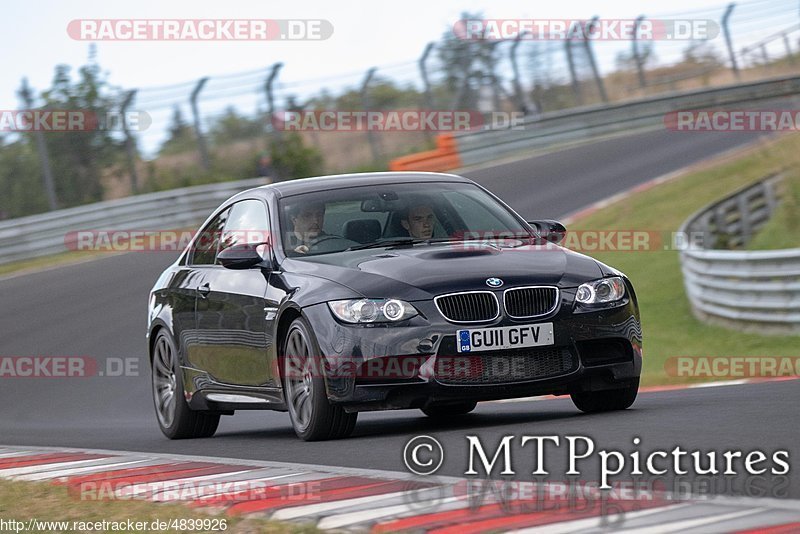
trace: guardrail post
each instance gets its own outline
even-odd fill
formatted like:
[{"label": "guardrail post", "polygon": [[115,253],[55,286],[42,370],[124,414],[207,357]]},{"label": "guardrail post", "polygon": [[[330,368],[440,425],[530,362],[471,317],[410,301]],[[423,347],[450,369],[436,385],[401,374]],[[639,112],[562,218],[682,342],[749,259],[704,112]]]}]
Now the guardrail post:
[{"label": "guardrail post", "polygon": [[126,95],[121,106],[121,122],[125,137],[126,158],[130,176],[130,187],[132,195],[138,193],[138,176],[136,166],[136,146],[128,124],[127,116],[127,112],[137,92],[136,90],[129,90]]},{"label": "guardrail post", "polygon": [[[378,68],[372,67],[367,72],[361,86],[360,92],[360,96],[364,110],[369,111],[370,105],[370,100],[368,92],[369,84]],[[369,143],[374,163],[380,160],[380,148],[374,132],[367,126],[367,134]],[[370,124],[368,120],[366,124]]]},{"label": "guardrail post", "polygon": [[210,166],[210,161],[205,138],[202,131],[197,101],[200,92],[208,80],[208,77],[203,77],[198,82],[191,94],[190,99],[190,103],[193,116],[195,132],[197,138],[198,148],[201,158],[201,162],[205,171],[209,170]]},{"label": "guardrail post", "polygon": [[721,23],[723,30],[727,48],[728,49],[732,70],[736,78],[739,79],[740,75],[732,43],[729,25],[729,20],[735,6],[735,2],[731,2],[727,7],[723,15]]},{"label": "guardrail post", "polygon": [[[42,173],[43,183],[48,202],[48,206],[51,211],[58,209],[59,205],[55,189],[54,181],[47,146],[41,129],[36,129],[34,135],[42,169]],[[33,99],[31,91],[28,84],[27,78],[23,78],[22,87],[19,94],[23,98],[25,105],[29,110],[33,110]]]},{"label": "guardrail post", "polygon": [[604,103],[608,102],[608,98],[602,78],[600,75],[591,46],[591,41],[588,37],[588,35],[600,17],[595,16],[585,25],[584,34],[584,46],[597,87],[601,98]]},{"label": "guardrail post", "polygon": [[634,23],[632,41],[632,52],[637,69],[638,81],[640,88],[645,88],[646,84],[645,76],[643,66],[643,61],[639,53],[638,40],[638,31],[642,21],[645,19],[645,15],[640,15],[635,19]]}]

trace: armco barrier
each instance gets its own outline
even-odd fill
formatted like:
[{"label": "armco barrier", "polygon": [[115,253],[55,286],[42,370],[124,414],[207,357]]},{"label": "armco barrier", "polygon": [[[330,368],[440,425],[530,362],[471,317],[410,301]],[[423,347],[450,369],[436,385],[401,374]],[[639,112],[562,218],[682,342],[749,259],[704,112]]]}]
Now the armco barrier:
[{"label": "armco barrier", "polygon": [[0,222],[0,264],[18,260],[44,256],[68,250],[67,235],[71,232],[83,230],[142,230],[194,228],[208,216],[212,210],[235,193],[267,183],[263,178],[245,180],[204,185],[134,196],[66,209]]},{"label": "armco barrier", "polygon": [[452,134],[439,134],[436,139],[437,148],[433,150],[423,152],[404,156],[393,159],[389,165],[389,170],[394,171],[445,171],[457,168],[461,166],[461,164],[454,139]]},{"label": "armco barrier", "polygon": [[766,222],[777,204],[780,176],[771,176],[704,208],[687,220],[680,229],[681,235],[688,236],[688,246],[679,253],[685,288],[695,316],[701,320],[735,329],[760,333],[800,334],[800,249],[758,251],[718,250],[692,243],[692,236],[704,237],[708,247],[725,244],[737,246],[745,244],[755,231]]},{"label": "armco barrier", "polygon": [[525,152],[545,149],[564,144],[589,140],[605,135],[640,129],[666,127],[664,120],[668,113],[680,110],[691,110],[748,105],[763,106],[772,101],[800,95],[800,77],[794,76],[770,79],[762,81],[662,95],[615,104],[591,106],[545,114],[526,120],[512,129],[489,129],[455,133],[455,138],[460,163],[464,166],[482,163]]}]

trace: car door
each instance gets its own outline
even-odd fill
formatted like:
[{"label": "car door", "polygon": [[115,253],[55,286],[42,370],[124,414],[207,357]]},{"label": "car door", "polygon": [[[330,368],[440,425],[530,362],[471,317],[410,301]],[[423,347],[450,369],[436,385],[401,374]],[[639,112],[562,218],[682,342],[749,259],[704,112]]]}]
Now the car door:
[{"label": "car door", "polygon": [[218,214],[197,233],[190,248],[171,282],[173,317],[173,332],[180,348],[183,362],[190,367],[203,370],[203,354],[197,351],[199,341],[196,311],[198,295],[206,275],[207,270],[214,267],[220,236],[230,210],[226,209]]},{"label": "car door", "polygon": [[[196,312],[198,335],[198,345],[195,350],[195,359],[213,379],[222,383],[247,386],[261,386],[274,384],[273,373],[267,361],[266,352],[268,345],[268,326],[265,314],[265,297],[270,271],[257,267],[251,269],[237,270],[223,268],[216,259],[214,265],[204,270],[196,301]],[[257,244],[267,240],[269,224],[267,206],[262,200],[248,199],[233,204],[219,240],[218,253],[236,244]]]}]

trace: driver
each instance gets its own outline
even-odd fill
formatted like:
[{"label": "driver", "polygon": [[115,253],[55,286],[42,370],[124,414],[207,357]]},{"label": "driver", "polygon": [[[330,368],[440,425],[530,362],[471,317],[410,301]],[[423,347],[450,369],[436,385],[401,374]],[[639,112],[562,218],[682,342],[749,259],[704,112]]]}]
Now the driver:
[{"label": "driver", "polygon": [[408,232],[411,237],[421,239],[432,239],[436,218],[433,210],[430,204],[417,204],[419,205],[409,207],[401,216],[401,224]]},{"label": "driver", "polygon": [[325,209],[325,204],[321,202],[297,207],[289,213],[289,218],[292,224],[293,230],[287,234],[287,244],[286,248],[295,252],[302,254],[308,253],[311,243],[321,237],[328,235],[322,229],[324,223]]}]

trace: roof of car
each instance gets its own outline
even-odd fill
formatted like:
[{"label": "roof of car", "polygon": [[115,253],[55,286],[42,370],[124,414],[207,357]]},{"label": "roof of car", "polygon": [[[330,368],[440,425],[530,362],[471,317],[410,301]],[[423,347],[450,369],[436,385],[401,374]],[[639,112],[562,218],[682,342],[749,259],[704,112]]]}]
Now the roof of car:
[{"label": "roof of car", "polygon": [[429,172],[368,172],[325,176],[284,181],[263,186],[258,189],[275,191],[279,196],[285,196],[318,191],[384,183],[448,182],[471,182],[468,178],[452,174]]}]

